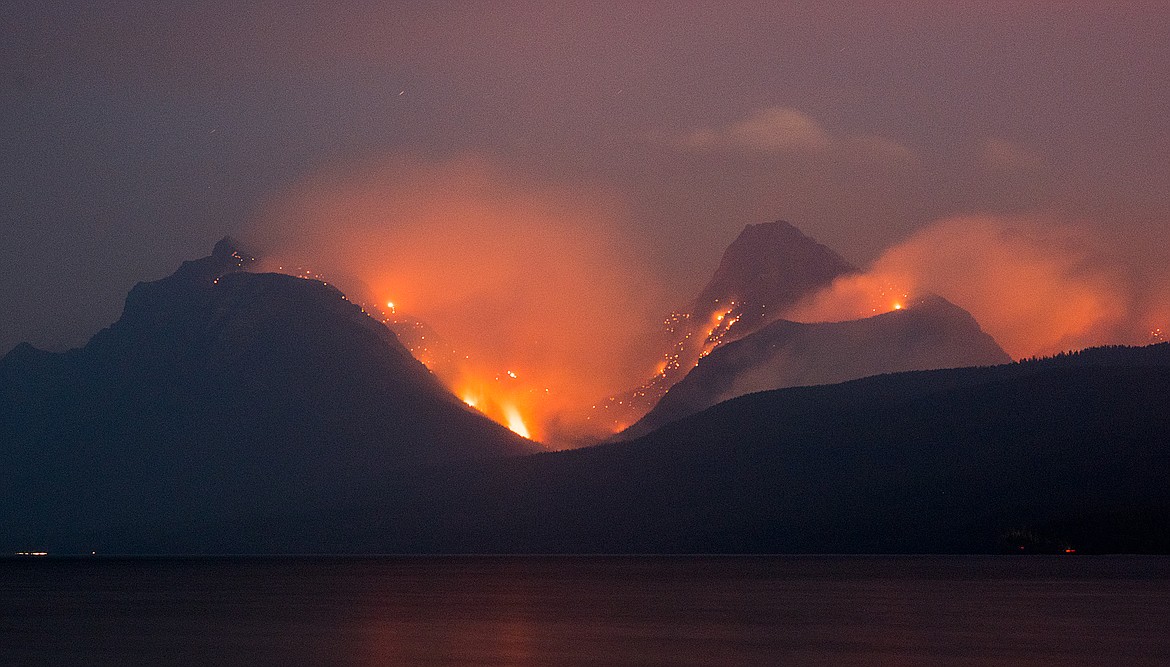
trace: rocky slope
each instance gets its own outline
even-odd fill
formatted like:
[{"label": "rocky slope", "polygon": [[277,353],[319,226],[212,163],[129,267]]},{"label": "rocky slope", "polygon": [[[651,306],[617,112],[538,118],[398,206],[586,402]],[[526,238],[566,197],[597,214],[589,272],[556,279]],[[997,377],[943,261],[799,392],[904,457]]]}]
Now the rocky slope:
[{"label": "rocky slope", "polygon": [[285,275],[246,273],[251,257],[225,238],[209,257],[186,263],[170,277],[132,288],[120,319],[80,349],[57,355],[19,345],[0,361],[0,515],[7,538],[35,550],[61,536],[122,522],[209,520],[294,504],[310,512],[321,499],[333,500],[407,470],[449,462],[539,451],[538,447],[466,407],[400,345],[394,335],[330,285]]},{"label": "rocky slope", "polygon": [[747,336],[714,349],[664,395],[648,414],[620,435],[624,438],[636,437],[725,400],[753,392],[797,386],[828,384],[891,372],[1003,364],[1012,360],[966,311],[935,295],[910,302],[906,308],[859,320],[808,324],[778,320]]}]

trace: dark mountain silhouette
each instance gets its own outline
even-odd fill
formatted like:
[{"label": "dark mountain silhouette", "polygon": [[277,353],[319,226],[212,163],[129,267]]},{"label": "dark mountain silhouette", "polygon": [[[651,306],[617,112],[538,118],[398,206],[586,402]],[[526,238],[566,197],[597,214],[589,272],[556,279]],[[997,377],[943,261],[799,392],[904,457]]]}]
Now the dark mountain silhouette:
[{"label": "dark mountain silhouette", "polygon": [[648,412],[667,391],[693,368],[700,358],[719,346],[750,334],[772,321],[804,298],[829,285],[837,278],[858,270],[829,248],[818,243],[787,222],[778,221],[747,226],[726,249],[712,278],[694,301],[683,310],[672,312],[664,321],[662,355],[657,373],[641,386],[603,400],[592,411],[591,420],[609,429],[628,426]]},{"label": "dark mountain silhouette", "polygon": [[394,335],[330,285],[285,275],[244,273],[252,257],[224,238],[209,257],[185,263],[171,277],[133,287],[120,319],[79,349],[56,355],[21,344],[0,361],[0,521],[4,527],[0,540],[20,550],[116,522],[160,522],[246,516],[287,506],[305,510],[377,483],[394,473],[452,461],[534,452],[540,449],[466,407],[400,345]]},{"label": "dark mountain silhouette", "polygon": [[349,301],[358,305],[374,319],[382,323],[393,332],[398,340],[411,354],[448,385],[458,377],[459,359],[464,358],[438,332],[425,322],[375,297],[369,286],[357,276],[333,269],[325,273],[309,267],[292,264],[281,264],[275,267],[269,262],[269,268],[275,268],[277,273],[318,280],[337,287]]},{"label": "dark mountain silhouette", "polygon": [[745,335],[776,318],[782,310],[795,304],[803,298],[828,285],[835,279],[858,270],[833,251],[807,236],[785,220],[771,223],[748,225],[726,250],[711,280],[700,293],[689,311],[701,320],[709,318],[719,312],[728,311],[728,317],[737,318],[738,336]]},{"label": "dark mountain silhouette", "polygon": [[1002,366],[899,373],[828,385],[768,391],[732,399],[636,440],[561,452],[448,466],[388,480],[378,493],[340,503],[320,515],[293,511],[231,525],[209,523],[147,527],[136,525],[92,538],[101,548],[158,552],[273,551],[587,553],[924,552],[1170,552],[1170,350],[1170,343],[1143,348],[1110,348]]},{"label": "dark mountain silhouette", "polygon": [[644,435],[668,423],[734,397],[758,391],[806,385],[829,384],[885,373],[971,366],[987,366],[1011,362],[1011,358],[980,327],[969,313],[940,297],[930,296],[910,302],[906,308],[859,320],[808,324],[777,320],[747,336],[714,349],[664,395],[648,414],[620,435],[626,439]]}]

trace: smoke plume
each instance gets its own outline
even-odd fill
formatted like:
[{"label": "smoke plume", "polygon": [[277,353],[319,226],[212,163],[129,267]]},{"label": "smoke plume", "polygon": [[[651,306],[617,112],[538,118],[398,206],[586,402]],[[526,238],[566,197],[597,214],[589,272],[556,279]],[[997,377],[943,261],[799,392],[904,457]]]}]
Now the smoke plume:
[{"label": "smoke plume", "polygon": [[630,360],[653,357],[633,348],[655,324],[661,307],[654,282],[645,273],[618,229],[626,214],[617,198],[598,188],[540,184],[517,180],[485,159],[471,157],[442,163],[396,160],[322,174],[275,199],[258,219],[253,235],[259,246],[285,262],[309,266],[324,276],[341,273],[359,278],[374,298],[429,324],[459,356],[459,368],[446,378],[455,393],[503,423],[522,421],[532,438],[563,438],[568,411],[637,381],[646,372]]},{"label": "smoke plume", "polygon": [[1095,345],[1120,343],[1147,344],[1167,313],[1166,292],[1154,289],[1149,277],[1143,278],[1103,249],[1109,246],[1085,225],[1064,224],[1048,219],[1017,217],[971,216],[944,220],[922,230],[885,252],[865,273],[840,279],[787,314],[798,321],[833,321],[864,317],[907,305],[916,295],[934,292],[964,308],[1015,358],[1043,355]]}]

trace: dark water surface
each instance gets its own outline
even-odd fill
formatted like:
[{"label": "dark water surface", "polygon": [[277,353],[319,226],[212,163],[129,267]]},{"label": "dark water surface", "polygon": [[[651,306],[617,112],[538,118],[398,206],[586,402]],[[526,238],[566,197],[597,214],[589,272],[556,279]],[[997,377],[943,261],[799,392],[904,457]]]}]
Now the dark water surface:
[{"label": "dark water surface", "polygon": [[355,665],[436,664],[628,664],[1003,665],[1170,665],[1170,559],[1153,557],[1020,557],[791,556],[785,557],[476,557],[109,559],[0,559],[0,664],[351,664]]}]

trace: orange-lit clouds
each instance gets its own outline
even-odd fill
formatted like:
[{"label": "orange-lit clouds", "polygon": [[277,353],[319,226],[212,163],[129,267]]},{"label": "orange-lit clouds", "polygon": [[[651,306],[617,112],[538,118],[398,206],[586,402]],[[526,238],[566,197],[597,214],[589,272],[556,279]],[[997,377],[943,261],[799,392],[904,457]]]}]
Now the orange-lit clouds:
[{"label": "orange-lit clouds", "polygon": [[276,257],[358,277],[381,305],[392,300],[398,313],[407,313],[429,324],[460,356],[459,368],[446,378],[458,395],[505,424],[523,418],[533,438],[546,438],[555,421],[563,426],[564,413],[637,381],[648,370],[631,366],[631,342],[643,341],[662,309],[656,290],[616,230],[625,214],[615,197],[597,188],[534,184],[514,178],[482,158],[466,158],[449,162],[386,161],[322,174],[274,201],[259,220],[255,234],[262,247]]},{"label": "orange-lit clouds", "polygon": [[1165,298],[1101,253],[1102,243],[1081,226],[1017,217],[972,216],[948,219],[923,230],[883,254],[865,274],[844,278],[791,311],[790,318],[806,321],[851,319],[893,309],[902,296],[935,292],[968,310],[1011,356],[1019,358],[1102,344],[1122,343],[1145,344],[1161,313],[1166,313]]},{"label": "orange-lit clouds", "polygon": [[794,150],[822,150],[828,147],[831,140],[819,123],[807,114],[794,109],[779,107],[773,107],[758,110],[749,117],[723,127],[696,129],[684,138],[683,144],[692,148],[706,150],[733,148],[759,151]]},{"label": "orange-lit clouds", "polygon": [[916,159],[915,152],[892,139],[872,134],[832,134],[813,117],[797,109],[782,107],[770,107],[756,110],[746,118],[723,126],[697,128],[678,138],[675,143],[683,148],[701,151],[742,151],[750,153],[827,153],[835,158],[866,161],[881,160],[893,165],[909,163]]}]

